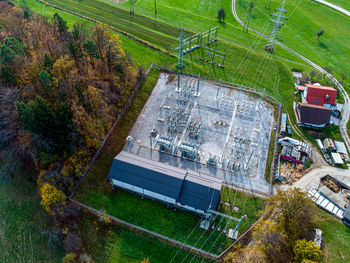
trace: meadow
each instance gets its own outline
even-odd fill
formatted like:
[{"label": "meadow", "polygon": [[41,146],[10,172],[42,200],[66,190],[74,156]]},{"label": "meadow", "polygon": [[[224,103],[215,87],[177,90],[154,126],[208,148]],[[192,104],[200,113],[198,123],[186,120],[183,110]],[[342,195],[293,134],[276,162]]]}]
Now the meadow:
[{"label": "meadow", "polygon": [[[44,210],[40,205],[40,199],[36,189],[36,183],[32,180],[33,171],[21,169],[14,175],[14,180],[0,181],[0,262],[4,263],[21,262],[25,262],[34,263],[38,262],[59,263],[64,255],[60,240],[54,242],[49,242],[49,233],[52,228],[52,223]],[[0,163],[0,171],[2,165]]]}]

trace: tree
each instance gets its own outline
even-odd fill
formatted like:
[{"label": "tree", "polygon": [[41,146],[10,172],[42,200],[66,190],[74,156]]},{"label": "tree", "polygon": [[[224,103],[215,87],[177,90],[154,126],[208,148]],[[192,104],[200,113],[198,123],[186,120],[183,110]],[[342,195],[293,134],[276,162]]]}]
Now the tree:
[{"label": "tree", "polygon": [[83,43],[83,47],[85,51],[90,57],[95,58],[99,58],[98,49],[94,42],[90,40],[85,40]]},{"label": "tree", "polygon": [[52,152],[57,151],[58,153],[69,149],[71,145],[71,135],[73,131],[72,122],[72,114],[69,107],[63,102],[58,105],[58,107],[53,107],[48,101],[38,95],[35,100],[31,101],[27,104],[23,102],[16,102],[16,107],[18,112],[18,116],[25,130],[38,135],[42,137],[41,138],[38,143],[46,140],[50,147],[42,150],[46,152]]},{"label": "tree", "polygon": [[319,262],[321,258],[322,254],[322,252],[320,248],[316,243],[311,240],[312,241],[307,241],[304,239],[300,240],[297,240],[296,242],[293,250],[295,255],[295,262],[299,263],[304,262],[306,261],[304,260],[309,260]]},{"label": "tree", "polygon": [[45,70],[46,68],[48,70],[52,68],[55,62],[55,59],[51,56],[46,53],[45,52],[44,59],[44,64]]},{"label": "tree", "polygon": [[319,39],[324,33],[324,29],[322,29],[316,32],[317,36],[317,41],[319,41]]},{"label": "tree", "polygon": [[31,15],[30,9],[26,8],[23,10],[23,15],[24,19],[28,19]]},{"label": "tree", "polygon": [[25,53],[25,46],[19,41],[15,38],[13,37],[9,37],[11,38],[5,38],[4,42],[3,43],[0,47],[0,62],[4,64],[10,64],[14,63],[17,58],[24,55]]},{"label": "tree", "polygon": [[81,48],[80,48],[79,44],[76,43],[71,40],[69,40],[68,47],[68,49],[73,57],[76,63],[78,63],[80,59],[82,56]]},{"label": "tree", "polygon": [[67,22],[63,20],[63,18],[57,13],[55,13],[53,17],[53,21],[55,26],[56,26],[57,29],[60,34],[64,34],[66,33],[68,29],[67,24]]},{"label": "tree", "polygon": [[313,217],[315,209],[315,205],[307,196],[304,192],[297,188],[294,188],[287,191],[278,191],[278,193],[268,199],[267,204],[265,211],[274,218],[274,219],[285,232],[287,236],[288,240],[290,244],[295,242],[301,235],[303,233],[307,232],[313,222]]},{"label": "tree", "polygon": [[285,233],[281,227],[276,221],[269,219],[263,220],[258,223],[255,228],[252,234],[256,244],[260,246],[261,250],[265,252],[268,262],[280,262],[281,257],[282,258],[286,259],[291,257],[291,252],[288,248],[287,237]]},{"label": "tree", "polygon": [[45,210],[49,212],[51,209],[53,205],[63,202],[67,198],[65,194],[64,193],[48,183],[46,183],[41,187],[40,191],[41,197],[42,198],[41,203]]},{"label": "tree", "polygon": [[226,14],[224,8],[221,8],[218,12],[217,18],[219,21],[220,22],[222,21],[220,20],[225,20]]},{"label": "tree", "polygon": [[48,91],[49,89],[50,84],[52,79],[51,78],[50,74],[46,71],[45,70],[41,70],[41,72],[39,74],[39,78],[45,90]]},{"label": "tree", "polygon": [[8,85],[16,85],[16,78],[12,71],[6,66],[0,64],[0,78]]},{"label": "tree", "polygon": [[317,75],[317,72],[313,70],[310,72],[310,76],[311,80],[314,80]]}]

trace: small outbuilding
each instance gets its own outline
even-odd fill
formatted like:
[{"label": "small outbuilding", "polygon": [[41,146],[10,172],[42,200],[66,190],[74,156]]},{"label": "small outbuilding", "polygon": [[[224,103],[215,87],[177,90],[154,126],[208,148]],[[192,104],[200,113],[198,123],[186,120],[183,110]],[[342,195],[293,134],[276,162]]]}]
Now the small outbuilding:
[{"label": "small outbuilding", "polygon": [[337,152],[341,154],[348,155],[348,153],[344,142],[337,141],[335,140],[334,142],[336,149]]},{"label": "small outbuilding", "polygon": [[334,143],[332,139],[330,138],[325,138],[323,141],[323,145],[326,150],[328,151],[332,151],[336,150],[335,144]]},{"label": "small outbuilding", "polygon": [[337,164],[340,165],[344,164],[343,160],[340,155],[341,154],[332,152],[331,155],[331,157],[334,163],[337,165]]}]

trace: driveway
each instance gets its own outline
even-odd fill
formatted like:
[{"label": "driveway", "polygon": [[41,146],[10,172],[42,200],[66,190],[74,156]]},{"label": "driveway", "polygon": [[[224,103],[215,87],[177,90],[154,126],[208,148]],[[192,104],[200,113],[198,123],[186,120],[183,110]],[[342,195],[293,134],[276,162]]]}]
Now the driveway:
[{"label": "driveway", "polygon": [[296,187],[300,188],[304,191],[307,191],[312,187],[318,188],[319,183],[321,178],[329,174],[330,175],[334,175],[345,176],[349,178],[350,180],[350,170],[349,170],[327,166],[323,166],[312,170],[308,172],[299,180],[294,184],[292,186],[288,185],[283,185],[280,187],[282,190],[286,190],[291,187]]}]

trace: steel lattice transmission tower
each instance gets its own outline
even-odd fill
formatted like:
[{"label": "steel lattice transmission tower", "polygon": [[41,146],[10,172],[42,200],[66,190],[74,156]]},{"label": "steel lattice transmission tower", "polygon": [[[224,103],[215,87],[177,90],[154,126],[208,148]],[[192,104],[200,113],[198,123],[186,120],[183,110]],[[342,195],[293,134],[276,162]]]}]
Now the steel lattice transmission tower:
[{"label": "steel lattice transmission tower", "polygon": [[179,70],[180,69],[184,68],[184,50],[183,46],[184,42],[183,29],[181,29],[181,31],[179,39],[179,45],[177,49],[178,49],[178,62],[177,66]]},{"label": "steel lattice transmission tower", "polygon": [[287,11],[285,8],[284,10],[285,0],[283,0],[281,7],[275,9],[275,11],[278,10],[278,13],[272,13],[271,16],[270,22],[274,22],[274,24],[265,46],[264,49],[268,51],[272,51],[274,50],[274,46],[279,28],[285,24],[285,23],[288,19],[284,14],[288,13],[287,12]]}]

